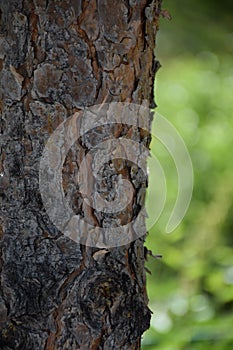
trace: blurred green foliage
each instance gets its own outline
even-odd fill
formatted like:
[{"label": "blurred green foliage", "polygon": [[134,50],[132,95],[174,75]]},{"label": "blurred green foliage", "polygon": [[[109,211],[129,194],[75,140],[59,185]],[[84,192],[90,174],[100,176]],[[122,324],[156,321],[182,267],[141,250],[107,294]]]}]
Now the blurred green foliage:
[{"label": "blurred green foliage", "polygon": [[[152,274],[147,276],[147,285],[150,302],[149,306],[153,312],[151,327],[143,336],[142,350],[164,350],[227,350],[233,349],[233,238],[233,103],[233,67],[232,63],[233,43],[233,1],[164,0],[164,8],[168,9],[173,17],[173,21],[161,20],[158,42],[157,56],[163,66],[157,74],[156,85],[156,101],[158,105],[157,112],[166,117],[177,129],[187,145],[193,162],[195,181],[192,201],[186,216],[178,228],[170,234],[165,234],[165,226],[177,195],[177,175],[174,163],[165,149],[156,139],[152,141],[152,152],[159,160],[166,174],[167,186],[167,200],[164,212],[150,231],[146,244],[148,248],[163,255],[163,260],[154,260],[149,256],[147,266]],[[156,182],[156,174],[152,171],[149,178],[149,196],[152,192]],[[156,193],[152,204],[156,208]],[[149,212],[154,213],[151,205]]]}]

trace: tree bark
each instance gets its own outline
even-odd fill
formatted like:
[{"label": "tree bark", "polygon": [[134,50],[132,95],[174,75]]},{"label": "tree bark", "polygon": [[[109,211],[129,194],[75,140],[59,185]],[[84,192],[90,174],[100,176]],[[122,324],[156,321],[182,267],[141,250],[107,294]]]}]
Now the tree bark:
[{"label": "tree bark", "polygon": [[[39,186],[39,166],[44,147],[49,137],[60,124],[75,113],[82,112],[84,108],[103,103],[124,102],[141,104],[149,100],[149,107],[154,107],[153,87],[155,74],[158,64],[154,57],[155,38],[160,10],[160,0],[16,0],[0,0],[0,104],[1,114],[0,195],[1,201],[0,236],[1,247],[0,264],[0,349],[22,349],[26,350],[51,349],[140,349],[141,334],[149,327],[150,316],[145,286],[144,253],[144,236],[126,245],[117,247],[93,247],[78,243],[65,236],[50,220],[42,202]],[[95,210],[85,203],[74,179],[82,154],[87,154],[97,140],[102,141],[111,133],[116,138],[135,138],[149,148],[150,134],[125,123],[92,129],[77,141],[68,152],[63,168],[63,186],[68,200],[74,211],[96,226],[113,225],[118,221],[122,225],[131,221],[143,205],[147,179],[138,176],[140,168],[122,159],[109,171],[109,163],[104,170],[106,180],[101,186],[107,193],[107,200],[112,191],[114,175],[120,174],[131,182],[134,189],[134,196],[126,210],[111,215]],[[147,115],[148,126],[151,122],[151,116]]]}]

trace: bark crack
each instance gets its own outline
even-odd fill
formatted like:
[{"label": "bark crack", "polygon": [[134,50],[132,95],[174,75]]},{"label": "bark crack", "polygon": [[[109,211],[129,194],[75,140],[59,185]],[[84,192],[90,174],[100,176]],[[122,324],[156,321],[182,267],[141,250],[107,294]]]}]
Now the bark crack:
[{"label": "bark crack", "polygon": [[95,100],[98,100],[98,96],[99,96],[102,84],[102,76],[100,64],[99,64],[97,51],[94,44],[93,45],[93,41],[90,40],[85,30],[81,28],[81,23],[79,18],[77,21],[77,31],[80,36],[86,43],[88,45],[90,58],[91,59],[91,63],[94,75],[97,81],[96,92]]}]

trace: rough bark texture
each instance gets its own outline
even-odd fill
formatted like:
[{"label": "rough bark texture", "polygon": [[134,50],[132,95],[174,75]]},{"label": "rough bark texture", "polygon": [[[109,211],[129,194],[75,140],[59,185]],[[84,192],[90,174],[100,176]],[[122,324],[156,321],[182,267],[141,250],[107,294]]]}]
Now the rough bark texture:
[{"label": "rough bark texture", "polygon": [[[140,337],[149,326],[150,318],[145,287],[144,256],[143,238],[138,239],[127,246],[109,249],[103,254],[98,254],[98,249],[78,244],[63,235],[50,221],[42,204],[38,182],[39,161],[46,141],[59,124],[71,115],[87,106],[105,102],[128,102],[141,103],[147,99],[153,108],[153,84],[157,63],[154,56],[155,37],[161,0],[0,0],[0,105],[1,113],[0,194],[1,204],[0,239],[1,244],[0,267],[0,349],[48,350],[57,349],[140,349]],[[102,184],[102,192],[106,191],[108,196],[114,191],[112,183],[116,173],[120,173],[131,181],[135,189],[135,195],[127,210],[113,216],[91,210],[82,199],[73,180],[75,170],[78,166],[77,154],[87,153],[97,139],[102,140],[111,132],[116,137],[136,138],[149,147],[150,136],[146,133],[129,125],[123,124],[91,131],[70,150],[64,165],[63,185],[73,209],[98,226],[110,225],[117,220],[122,224],[130,221],[143,204],[147,178],[139,175],[141,170],[128,162],[119,160],[114,169],[107,164],[104,172],[105,180]]]}]

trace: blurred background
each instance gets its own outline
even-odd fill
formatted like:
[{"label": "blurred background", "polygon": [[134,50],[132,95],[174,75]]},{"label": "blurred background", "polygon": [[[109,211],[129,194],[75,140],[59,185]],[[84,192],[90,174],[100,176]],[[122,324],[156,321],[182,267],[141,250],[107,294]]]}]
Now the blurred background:
[{"label": "blurred background", "polygon": [[[152,153],[159,159],[166,175],[168,195],[165,210],[159,220],[152,228],[145,244],[155,254],[163,254],[162,260],[148,257],[147,267],[152,273],[147,275],[147,288],[150,301],[149,306],[153,312],[151,326],[143,337],[142,350],[194,350],[198,349],[225,350],[233,349],[233,211],[233,57],[233,0],[225,0],[163,0],[163,8],[168,9],[172,16],[172,20],[161,19],[156,53],[162,67],[157,74],[155,87],[157,112],[167,118],[177,129],[188,147],[193,164],[195,181],[192,201],[185,218],[177,229],[170,234],[165,233],[166,224],[177,194],[177,175],[175,166],[168,153],[158,141],[152,140]],[[153,171],[150,175],[148,193],[153,195],[153,187],[156,182],[156,175]],[[153,207],[157,206],[155,195]]]}]

